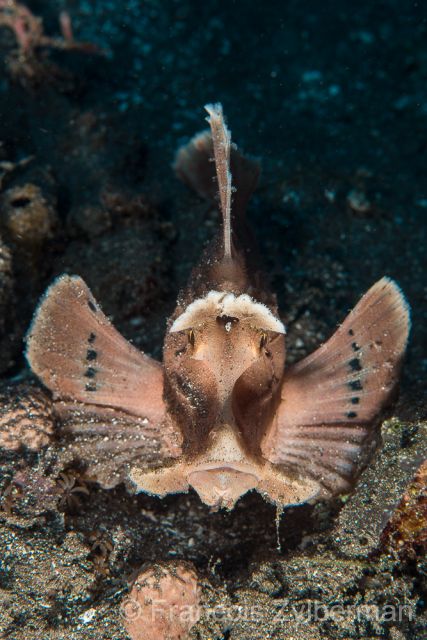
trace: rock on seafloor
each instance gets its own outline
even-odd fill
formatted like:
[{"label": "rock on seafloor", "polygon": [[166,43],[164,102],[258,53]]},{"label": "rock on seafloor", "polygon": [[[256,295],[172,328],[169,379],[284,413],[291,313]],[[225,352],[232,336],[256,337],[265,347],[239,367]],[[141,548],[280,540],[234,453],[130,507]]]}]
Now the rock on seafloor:
[{"label": "rock on seafloor", "polygon": [[122,603],[122,610],[124,618],[124,625],[132,640],[183,640],[188,637],[189,632],[199,619],[200,590],[197,575],[192,567],[184,562],[153,566],[148,568],[139,573],[133,584],[130,594]]},{"label": "rock on seafloor", "polygon": [[384,550],[382,535],[389,521],[393,516],[403,496],[410,486],[420,466],[427,458],[427,423],[422,421],[406,422],[394,418],[385,422],[382,427],[382,445],[360,479],[355,492],[351,495],[340,513],[335,527],[330,536],[331,542],[339,554],[351,558],[365,558],[370,554]]},{"label": "rock on seafloor", "polygon": [[395,553],[403,560],[426,560],[427,548],[427,460],[424,460],[406,491],[398,506],[384,529],[382,537],[383,548]]},{"label": "rock on seafloor", "polygon": [[40,388],[31,386],[27,384],[0,386],[0,449],[12,451],[25,450],[38,451],[50,443],[53,435],[54,425],[50,400]]},{"label": "rock on seafloor", "polygon": [[41,188],[37,184],[27,183],[8,189],[2,196],[1,203],[3,222],[14,242],[19,245],[38,246],[53,236],[53,230],[57,222],[56,210],[53,205],[43,193]]}]

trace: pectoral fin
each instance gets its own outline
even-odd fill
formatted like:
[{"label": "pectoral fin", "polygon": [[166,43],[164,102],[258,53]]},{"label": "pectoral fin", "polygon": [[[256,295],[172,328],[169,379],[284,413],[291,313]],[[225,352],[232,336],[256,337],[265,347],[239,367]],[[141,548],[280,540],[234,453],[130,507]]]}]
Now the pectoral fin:
[{"label": "pectoral fin", "polygon": [[331,338],[315,352],[289,369],[285,374],[279,406],[273,423],[262,444],[263,455],[271,462],[293,470],[302,476],[312,477],[329,493],[337,493],[348,489],[377,440],[375,425],[383,410],[391,400],[395,391],[408,336],[410,323],[408,306],[400,289],[391,279],[383,278],[367,292]]},{"label": "pectoral fin", "polygon": [[36,313],[27,338],[27,359],[33,371],[52,392],[55,398],[76,400],[80,402],[117,408],[139,416],[160,419],[164,411],[162,398],[163,386],[163,373],[161,365],[137,350],[117,332],[102,312],[84,281],[79,277],[62,276],[56,280],[46,293]]},{"label": "pectoral fin", "polygon": [[157,468],[180,456],[182,437],[171,419],[167,415],[160,423],[115,409],[92,405],[59,401],[54,404],[54,412],[60,424],[58,433],[63,453],[67,462],[77,461],[85,465],[87,475],[96,479],[104,488],[109,489],[123,481],[129,483],[131,472],[135,469],[149,471]]},{"label": "pectoral fin", "polygon": [[79,459],[85,461],[104,486],[111,486],[123,477],[122,470],[137,459],[142,462],[161,463],[163,458],[179,456],[181,449],[181,434],[168,417],[163,396],[163,367],[136,349],[117,332],[102,312],[85,283],[79,277],[62,276],[48,289],[36,313],[27,338],[27,359],[32,370],[52,393],[55,401],[55,410],[60,418],[63,441]]}]

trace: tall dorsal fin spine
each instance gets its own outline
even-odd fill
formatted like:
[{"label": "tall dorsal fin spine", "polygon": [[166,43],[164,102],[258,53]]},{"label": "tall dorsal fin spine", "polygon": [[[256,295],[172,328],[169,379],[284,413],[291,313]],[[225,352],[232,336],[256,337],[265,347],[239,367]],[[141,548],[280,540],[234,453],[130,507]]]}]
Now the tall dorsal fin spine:
[{"label": "tall dorsal fin spine", "polygon": [[206,105],[205,108],[209,115],[206,119],[210,125],[212,136],[214,155],[223,221],[224,243],[224,258],[231,258],[231,204],[232,178],[230,170],[230,155],[231,133],[225,124],[222,107],[220,103]]}]

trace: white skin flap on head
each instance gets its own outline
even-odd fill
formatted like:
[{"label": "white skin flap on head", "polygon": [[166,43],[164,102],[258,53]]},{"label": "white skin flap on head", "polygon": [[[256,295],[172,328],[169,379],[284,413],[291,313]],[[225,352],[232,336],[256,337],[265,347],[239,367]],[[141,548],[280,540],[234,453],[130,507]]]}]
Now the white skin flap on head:
[{"label": "white skin flap on head", "polygon": [[236,296],[234,294],[215,291],[210,291],[204,298],[200,298],[191,303],[179,317],[175,320],[170,329],[170,332],[175,332],[187,330],[201,325],[205,323],[207,318],[222,316],[236,317],[243,320],[248,320],[254,328],[286,334],[285,325],[276,317],[273,314],[267,306],[254,300],[247,294]]}]

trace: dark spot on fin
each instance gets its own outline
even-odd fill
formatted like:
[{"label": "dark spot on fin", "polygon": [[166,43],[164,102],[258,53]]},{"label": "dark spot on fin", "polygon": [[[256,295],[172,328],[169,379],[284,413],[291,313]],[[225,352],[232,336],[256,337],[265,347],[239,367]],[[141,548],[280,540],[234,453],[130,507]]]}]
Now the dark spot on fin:
[{"label": "dark spot on fin", "polygon": [[92,332],[91,332],[88,338],[88,342],[89,344],[93,344],[96,338],[96,334]]},{"label": "dark spot on fin", "polygon": [[351,399],[351,403],[354,404],[359,404],[360,400],[360,398],[358,397],[352,397]]},{"label": "dark spot on fin", "polygon": [[362,370],[362,366],[359,359],[357,358],[353,358],[353,359],[348,362],[350,363],[348,363],[352,371],[360,371]]},{"label": "dark spot on fin", "polygon": [[353,351],[357,352],[358,351],[360,350],[360,346],[355,342],[353,342],[351,346],[352,346]]},{"label": "dark spot on fin", "polygon": [[354,336],[354,332],[353,329],[349,329],[348,333],[350,336]]},{"label": "dark spot on fin", "polygon": [[97,370],[92,367],[88,367],[88,368],[85,373],[84,376],[90,378],[94,378],[97,372]]},{"label": "dark spot on fin", "polygon": [[85,390],[89,392],[96,392],[97,389],[96,384],[97,383],[91,382],[89,383],[87,383],[85,387]]},{"label": "dark spot on fin", "polygon": [[346,416],[349,418],[355,418],[357,417],[357,413],[353,411],[351,411],[346,414]]},{"label": "dark spot on fin", "polygon": [[88,349],[87,351],[86,360],[88,361],[92,361],[96,360],[97,356],[97,352],[96,351],[92,349]]},{"label": "dark spot on fin", "polygon": [[358,390],[362,390],[363,388],[363,387],[360,380],[355,380],[348,383],[349,388],[356,391]]},{"label": "dark spot on fin", "polygon": [[94,303],[90,300],[89,299],[87,303],[91,311],[95,312],[95,313],[97,312],[97,308]]}]

